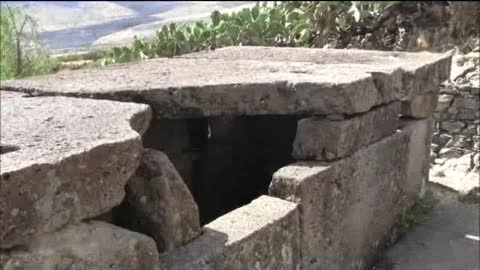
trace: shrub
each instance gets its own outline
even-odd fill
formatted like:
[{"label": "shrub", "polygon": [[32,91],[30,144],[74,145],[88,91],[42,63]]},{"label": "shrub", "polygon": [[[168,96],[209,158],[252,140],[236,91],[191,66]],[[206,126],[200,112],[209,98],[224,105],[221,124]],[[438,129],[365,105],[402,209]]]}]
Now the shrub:
[{"label": "shrub", "polygon": [[0,79],[3,80],[15,77],[22,77],[50,73],[55,69],[56,65],[55,61],[51,58],[46,50],[39,41],[36,22],[31,17],[24,14],[18,9],[7,6],[2,8],[0,14],[0,28],[1,32],[0,39],[0,49],[1,53],[0,64]]}]

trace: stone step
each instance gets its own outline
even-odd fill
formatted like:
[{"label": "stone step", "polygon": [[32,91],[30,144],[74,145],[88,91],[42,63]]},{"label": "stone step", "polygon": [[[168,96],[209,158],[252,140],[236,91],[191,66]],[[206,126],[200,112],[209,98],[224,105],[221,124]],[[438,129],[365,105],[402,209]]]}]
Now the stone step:
[{"label": "stone step", "polygon": [[266,269],[291,270],[298,269],[300,255],[297,204],[267,196],[262,196],[248,204],[224,215],[204,226],[202,236],[185,246],[167,254],[161,255],[160,263],[161,269],[170,270],[194,270],[251,269]]}]

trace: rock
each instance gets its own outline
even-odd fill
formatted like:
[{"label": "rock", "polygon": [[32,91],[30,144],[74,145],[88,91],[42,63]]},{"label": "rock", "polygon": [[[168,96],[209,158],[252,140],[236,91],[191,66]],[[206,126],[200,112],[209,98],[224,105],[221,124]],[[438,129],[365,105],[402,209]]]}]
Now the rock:
[{"label": "rock", "polygon": [[433,182],[452,189],[459,192],[463,194],[467,193],[471,190],[480,186],[479,177],[480,171],[475,169],[474,168],[473,163],[474,153],[469,153],[462,156],[446,160],[443,164],[435,165],[431,168],[429,180]]},{"label": "rock", "polygon": [[457,97],[453,102],[449,110],[447,111],[449,112],[456,115],[456,119],[467,119],[471,120],[476,119],[476,114],[480,109],[480,101],[473,98],[461,97]]},{"label": "rock", "polygon": [[[432,144],[437,144],[437,145],[439,144],[439,140],[440,132],[436,131],[432,133]],[[435,123],[436,126],[438,123],[438,121],[433,122]],[[433,127],[434,129],[436,128],[434,127]]]},{"label": "rock", "polygon": [[441,82],[449,77],[451,56],[445,54],[380,52],[356,50],[327,50],[303,48],[243,47],[224,48],[207,53],[170,59],[164,58],[105,67],[100,69],[85,69],[23,79],[2,82],[2,88],[13,91],[34,92],[42,95],[51,94],[121,100],[138,100],[151,105],[158,118],[195,118],[209,116],[239,115],[336,114],[346,115],[365,112],[376,105],[386,104],[399,98],[399,92],[403,100],[409,100],[416,96],[435,91]]},{"label": "rock", "polygon": [[477,135],[477,126],[474,124],[468,124],[466,128],[462,131],[462,134],[466,136],[473,136]]},{"label": "rock", "polygon": [[440,158],[450,159],[453,158],[457,158],[461,157],[464,153],[461,149],[455,148],[444,148],[440,150],[439,155]]},{"label": "rock", "polygon": [[301,119],[298,123],[297,131],[293,146],[293,157],[298,160],[328,160],[337,159],[352,154],[357,150],[390,135],[394,133],[396,129],[398,121],[398,116],[400,107],[398,101],[386,106],[383,106],[359,116],[352,117],[341,121],[331,121],[326,119],[314,118]]},{"label": "rock", "polygon": [[470,92],[471,88],[471,84],[466,80],[464,80],[464,83],[460,84],[457,85],[457,89],[461,92],[467,92],[465,93],[461,93],[462,95],[467,94]]},{"label": "rock", "polygon": [[435,159],[438,158],[438,154],[432,150],[430,153],[430,163],[433,164],[435,163]]},{"label": "rock", "polygon": [[456,89],[455,88],[454,84],[450,83],[448,83],[441,89],[440,90],[440,94],[456,95],[460,94],[458,90]]},{"label": "rock", "polygon": [[458,121],[451,122],[453,121],[442,121],[440,125],[441,129],[446,131],[449,133],[457,133],[461,131],[461,129],[466,125],[462,122]]},{"label": "rock", "polygon": [[469,148],[471,145],[471,140],[466,137],[467,136],[459,135],[453,135],[451,140],[444,146],[448,148],[454,147],[457,148]]},{"label": "rock", "polygon": [[480,153],[476,152],[478,153],[474,153],[472,157],[473,161],[474,168],[473,169],[478,171],[479,169],[480,171]]},{"label": "rock", "polygon": [[441,94],[438,99],[438,103],[436,108],[435,111],[440,112],[446,112],[450,106],[454,97],[453,95],[445,94]]},{"label": "rock", "polygon": [[45,269],[98,269],[127,270],[158,270],[159,256],[154,241],[147,236],[126,230],[104,222],[94,221],[69,225],[56,232],[44,235],[37,239],[28,243],[28,249],[24,251],[13,251],[8,254],[3,254],[3,269],[7,270],[26,269],[24,270]]},{"label": "rock", "polygon": [[473,83],[471,90],[471,95],[475,96],[479,96],[480,94],[480,81],[476,80],[478,81],[475,81],[475,83]]},{"label": "rock", "polygon": [[52,232],[66,225],[97,216],[120,204],[124,196],[124,188],[128,180],[134,173],[139,163],[143,149],[140,136],[146,129],[150,121],[151,112],[148,106],[139,104],[63,97],[22,97],[21,94],[1,91],[1,144],[9,147],[2,147],[0,190],[0,248],[10,248],[14,246],[29,243],[34,237],[48,232]]},{"label": "rock", "polygon": [[402,120],[402,125],[403,127],[402,132],[408,135],[408,148],[406,153],[407,157],[406,172],[406,176],[405,181],[402,185],[402,190],[408,202],[412,202],[416,200],[418,195],[423,196],[425,191],[424,189],[428,180],[429,175],[430,151],[433,118],[429,118],[428,119],[414,120]]},{"label": "rock", "polygon": [[472,137],[473,143],[473,149],[478,151],[479,149],[480,151],[480,136],[474,136]]},{"label": "rock", "polygon": [[438,101],[438,97],[437,93],[428,93],[430,94],[420,95],[416,96],[410,100],[406,102],[404,101],[402,102],[401,113],[404,116],[416,118],[427,118],[432,116],[437,106]]},{"label": "rock", "polygon": [[432,136],[432,143],[438,144],[439,148],[442,148],[451,140],[452,136],[447,133],[443,133],[435,132]]},{"label": "rock", "polygon": [[452,138],[452,136],[446,133],[442,133],[444,134],[440,134],[439,139],[439,144],[440,148],[443,148]]},{"label": "rock", "polygon": [[[413,185],[406,180],[408,159],[406,155],[408,147],[409,134],[400,132],[362,149],[350,156],[331,163],[311,162],[298,162],[280,169],[274,174],[269,190],[270,195],[285,199],[299,204],[300,215],[302,255],[303,269],[363,269],[376,251],[386,234],[394,224],[396,216],[410,203],[403,191],[409,190]],[[411,180],[421,186],[421,179]],[[419,187],[415,194],[421,191]]]},{"label": "rock", "polygon": [[160,261],[160,268],[167,270],[182,270],[186,269],[205,270],[242,269],[277,269],[281,270],[294,269],[299,269],[300,256],[298,215],[297,204],[267,196],[261,196],[249,204],[232,211],[205,225],[203,234],[192,242],[185,246],[168,253],[162,255]]},{"label": "rock", "polygon": [[128,211],[122,213],[130,223],[127,227],[132,230],[144,233],[154,239],[160,252],[167,252],[187,243],[199,236],[201,232],[198,207],[193,198],[190,192],[175,168],[166,155],[159,151],[151,149],[145,149],[142,162],[136,174],[129,181],[126,188],[126,198],[128,205]]},{"label": "rock", "polygon": [[437,144],[432,143],[431,146],[431,150],[434,152],[438,152],[440,149],[439,145]]}]

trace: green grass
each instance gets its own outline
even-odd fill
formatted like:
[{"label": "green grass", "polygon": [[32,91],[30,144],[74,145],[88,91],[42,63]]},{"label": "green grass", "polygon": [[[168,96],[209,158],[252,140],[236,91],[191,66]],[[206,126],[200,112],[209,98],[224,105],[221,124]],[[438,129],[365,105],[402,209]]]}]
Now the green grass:
[{"label": "green grass", "polygon": [[402,214],[399,216],[395,225],[399,229],[404,231],[406,230],[410,230],[419,224],[425,221],[429,213],[430,213],[437,201],[434,197],[432,192],[429,189],[425,194],[423,198],[417,199],[413,206],[408,209]]}]

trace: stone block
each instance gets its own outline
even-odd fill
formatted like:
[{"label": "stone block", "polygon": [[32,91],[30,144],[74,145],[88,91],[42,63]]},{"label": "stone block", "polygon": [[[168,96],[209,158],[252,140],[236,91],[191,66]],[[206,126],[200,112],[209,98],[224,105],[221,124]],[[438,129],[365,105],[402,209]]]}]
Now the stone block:
[{"label": "stone block", "polygon": [[438,98],[438,102],[437,106],[435,110],[437,112],[446,112],[449,108],[451,105],[454,98],[454,96],[453,95],[445,94],[441,94]]},{"label": "stone block", "polygon": [[464,194],[468,193],[471,190],[480,186],[479,176],[480,174],[480,168],[474,165],[479,162],[474,160],[474,158],[478,159],[478,155],[475,157],[476,152],[470,152],[463,155],[450,156],[446,157],[442,163],[433,166],[430,172],[429,180],[433,182],[449,188]]},{"label": "stone block", "polygon": [[[351,156],[331,163],[313,162],[299,162],[282,168],[275,173],[268,194],[298,203],[300,212],[302,257],[303,269],[364,269],[369,265],[371,257],[377,250],[393,225],[398,214],[413,203],[413,198],[419,195],[425,170],[423,161],[424,149],[430,147],[423,145],[429,138],[425,120],[422,124],[422,129],[413,134],[408,133],[415,128],[399,132],[376,143],[360,149]],[[424,161],[428,167],[429,158]],[[409,146],[410,137],[414,138]],[[414,163],[422,160],[421,164]],[[420,150],[415,148],[421,146]]]},{"label": "stone block", "polygon": [[448,132],[449,133],[459,133],[465,125],[463,122],[459,121],[442,121],[440,124],[440,129]]},{"label": "stone block", "polygon": [[[403,100],[410,100],[415,96],[432,92],[437,90],[440,83],[448,79],[450,75],[451,65],[452,60],[450,55],[442,54],[434,54],[425,52],[417,53],[369,51],[353,49],[349,50],[319,49],[297,48],[278,48],[249,46],[247,47],[228,47],[216,50],[212,52],[203,52],[183,55],[178,57],[184,58],[197,59],[227,59],[234,60],[238,59],[267,60],[291,62],[311,62],[323,65],[340,65],[346,63],[353,67],[362,67],[366,71],[371,72],[373,76],[379,75],[375,80],[381,80],[378,85],[385,85],[384,90],[378,89],[384,94],[398,90]],[[400,69],[400,77],[392,76],[392,71]]]},{"label": "stone block", "polygon": [[222,49],[209,53],[170,59],[158,59],[105,67],[101,69],[86,69],[49,75],[2,82],[2,88],[7,90],[37,93],[41,95],[50,94],[130,101],[135,100],[151,105],[159,118],[195,118],[208,116],[247,115],[355,114],[365,112],[374,106],[389,103],[395,99],[410,100],[416,96],[436,90],[441,82],[448,78],[450,67],[450,56],[443,54],[383,52],[352,50],[330,50],[299,48],[234,47]]},{"label": "stone block", "polygon": [[124,196],[124,188],[128,180],[135,172],[139,163],[143,149],[140,134],[144,132],[150,123],[151,111],[147,105],[100,100],[59,97],[22,97],[22,94],[1,91],[1,129],[2,149],[1,159],[0,198],[0,248],[8,248],[30,242],[35,236],[56,230],[63,226],[100,215],[120,203]]},{"label": "stone block", "polygon": [[9,253],[0,253],[0,268],[6,270],[15,270],[19,269],[26,270],[50,269],[69,270],[103,270],[107,269],[118,270],[158,270],[159,258],[155,243],[152,239],[144,235],[121,228],[104,222],[94,221],[69,225],[56,232],[43,235],[37,239],[28,243],[26,250],[14,250]]},{"label": "stone block", "polygon": [[128,182],[126,188],[126,211],[118,211],[125,216],[120,218],[127,221],[127,228],[136,231],[146,234],[154,239],[160,252],[167,252],[187,243],[197,237],[201,232],[198,207],[187,187],[173,165],[165,154],[159,151],[151,149],[145,149],[141,164],[136,173]]},{"label": "stone block", "polygon": [[421,198],[424,194],[424,188],[429,178],[430,148],[432,140],[432,128],[433,118],[426,118],[428,119],[410,120],[402,120],[401,126],[403,127],[401,131],[405,133],[409,136],[407,152],[406,177],[402,187],[403,192],[408,198],[408,202],[413,202],[418,194]]},{"label": "stone block", "polygon": [[332,160],[353,154],[356,150],[375,142],[395,133],[398,122],[398,115],[400,111],[400,106],[399,102],[394,102],[388,105],[380,107],[361,115],[338,121],[333,121],[321,118],[309,118],[303,119],[298,122],[297,132],[293,146],[293,157],[298,160]]},{"label": "stone block", "polygon": [[472,97],[457,97],[453,102],[448,112],[453,115],[453,119],[466,120],[474,120],[480,118],[480,101]]},{"label": "stone block", "polygon": [[402,101],[401,112],[403,116],[415,118],[427,118],[433,115],[434,112],[437,107],[438,99],[438,93],[429,93],[415,96],[410,100],[406,101]]},{"label": "stone block", "polygon": [[297,204],[268,196],[262,196],[248,204],[224,215],[204,226],[204,231],[202,235],[187,245],[167,254],[161,255],[160,262],[161,269],[176,270],[230,270],[245,269],[294,270],[299,269],[300,248],[299,243],[299,230]]},{"label": "stone block", "polygon": [[469,137],[462,135],[453,135],[452,138],[445,146],[447,148],[453,147],[458,148],[470,148],[472,144],[472,142],[471,137]]}]

